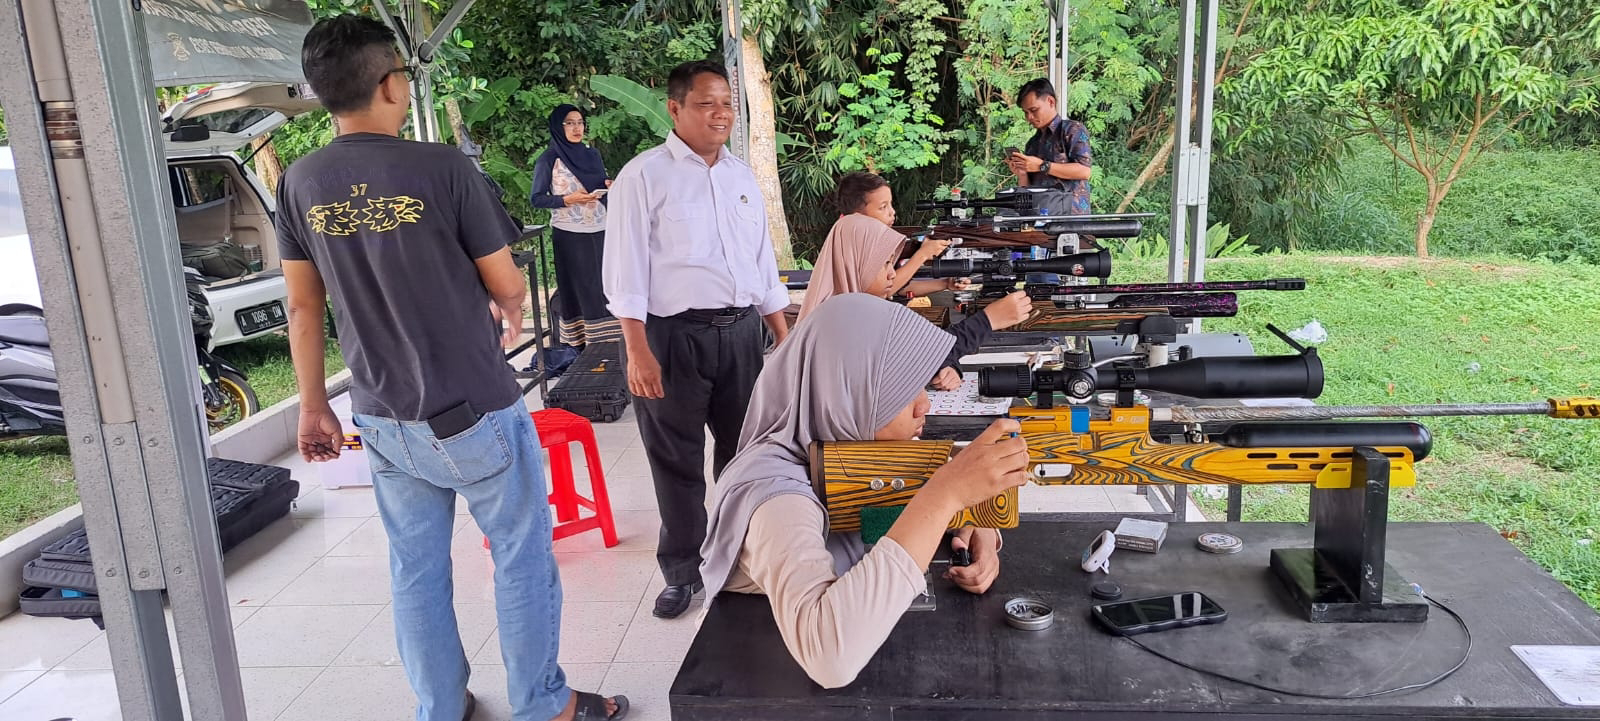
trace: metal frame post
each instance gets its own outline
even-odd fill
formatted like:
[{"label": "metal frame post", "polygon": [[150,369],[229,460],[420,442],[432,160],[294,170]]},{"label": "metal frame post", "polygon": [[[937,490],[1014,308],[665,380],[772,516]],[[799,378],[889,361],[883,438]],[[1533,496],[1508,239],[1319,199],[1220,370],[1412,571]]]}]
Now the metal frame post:
[{"label": "metal frame post", "polygon": [[1045,8],[1049,16],[1048,25],[1049,47],[1048,70],[1048,79],[1061,98],[1061,114],[1066,115],[1066,97],[1068,93],[1069,77],[1069,60],[1070,56],[1069,41],[1070,28],[1069,21],[1070,0],[1045,0]]},{"label": "metal frame post", "polygon": [[399,39],[399,51],[404,62],[416,64],[416,71],[411,83],[412,110],[411,115],[413,139],[422,142],[441,142],[442,135],[436,115],[433,111],[435,97],[432,78],[434,53],[459,24],[477,0],[457,0],[438,25],[425,35],[421,20],[428,9],[420,0],[398,0],[402,16],[397,18],[388,6],[388,0],[377,0],[372,6],[380,20],[394,30]]},{"label": "metal frame post", "polygon": [[741,160],[748,160],[749,136],[749,121],[746,95],[743,91],[743,64],[741,60],[742,24],[737,0],[718,0],[723,17],[722,36],[724,65],[728,72],[735,110],[735,121],[730,137],[730,151]]},{"label": "metal frame post", "polygon": [[1061,114],[1066,115],[1066,104],[1070,91],[1071,82],[1069,73],[1070,63],[1070,47],[1069,42],[1070,24],[1069,20],[1070,0],[1059,0],[1059,13],[1057,21],[1057,25],[1060,35],[1060,45],[1056,60],[1059,64],[1059,81],[1051,81],[1061,99]]},{"label": "metal frame post", "polygon": [[[1214,101],[1218,0],[1204,0],[1197,23],[1196,0],[1182,0],[1182,53],[1176,87],[1175,133],[1168,279],[1172,282],[1197,282],[1204,281],[1208,219],[1208,202]],[[1200,77],[1196,77],[1196,30],[1200,35],[1199,59],[1201,66]],[[1189,332],[1200,332],[1200,319],[1190,319]],[[1199,107],[1195,112],[1195,97],[1198,93]]]},{"label": "metal frame post", "polygon": [[207,442],[175,224],[166,182],[144,26],[133,6],[124,0],[2,0],[0,4],[0,64],[19,70],[0,74],[0,101],[4,102],[61,391],[123,720],[135,721],[184,719],[163,610],[163,592],[171,605],[192,719],[244,721],[245,707],[204,460]]},{"label": "metal frame post", "polygon": [[431,53],[425,55],[421,52],[425,45],[423,38],[427,32],[424,19],[428,10],[422,0],[401,0],[402,14],[408,32],[402,35],[411,46],[410,54],[417,67],[411,83],[413,136],[420,142],[438,142],[441,137],[434,108]]},{"label": "metal frame post", "polygon": [[1060,88],[1060,77],[1058,63],[1058,18],[1057,8],[1060,0],[1046,0],[1045,7],[1049,18],[1047,35],[1049,44],[1048,51],[1048,78],[1053,87]]}]

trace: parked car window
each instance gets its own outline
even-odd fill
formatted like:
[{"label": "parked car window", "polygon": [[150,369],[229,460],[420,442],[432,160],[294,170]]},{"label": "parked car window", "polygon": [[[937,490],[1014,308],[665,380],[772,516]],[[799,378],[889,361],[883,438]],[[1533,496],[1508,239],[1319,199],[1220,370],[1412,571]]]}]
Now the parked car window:
[{"label": "parked car window", "polygon": [[263,108],[250,107],[211,113],[195,118],[184,119],[183,123],[204,125],[214,133],[240,133],[272,115],[276,111]]},{"label": "parked car window", "polygon": [[22,204],[15,171],[11,169],[0,169],[0,237],[26,235],[27,231],[24,220]]},{"label": "parked car window", "polygon": [[212,166],[200,165],[169,165],[169,179],[172,189],[175,208],[185,208],[214,202],[226,198],[229,182],[228,173],[223,169]]}]

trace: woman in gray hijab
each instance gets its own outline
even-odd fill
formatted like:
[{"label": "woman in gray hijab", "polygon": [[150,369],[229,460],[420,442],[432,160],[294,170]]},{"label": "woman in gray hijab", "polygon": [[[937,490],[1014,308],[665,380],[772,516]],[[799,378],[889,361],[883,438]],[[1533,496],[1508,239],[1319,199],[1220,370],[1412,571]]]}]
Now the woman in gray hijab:
[{"label": "woman in gray hijab", "polygon": [[[825,300],[768,360],[757,382],[744,423],[739,453],[719,478],[701,566],[708,602],[721,590],[767,594],[786,647],[813,680],[829,689],[849,684],[870,659],[924,585],[924,574],[955,513],[1025,482],[1027,454],[1016,421],[1000,419],[928,480],[882,539],[867,551],[858,533],[828,533],[826,515],[808,480],[808,447],[815,441],[908,440],[918,436],[929,404],[924,386],[951,348],[954,338],[904,307],[865,294],[848,293]],[[960,530],[957,543],[972,549],[973,565],[952,570],[948,576],[970,592],[983,593],[998,573],[999,535],[993,529]]]}]

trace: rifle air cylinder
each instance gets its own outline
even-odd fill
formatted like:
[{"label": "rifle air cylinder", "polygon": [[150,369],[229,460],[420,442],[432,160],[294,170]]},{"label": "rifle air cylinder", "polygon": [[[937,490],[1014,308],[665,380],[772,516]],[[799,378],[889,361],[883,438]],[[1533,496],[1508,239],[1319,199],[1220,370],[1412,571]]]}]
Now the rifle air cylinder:
[{"label": "rifle air cylinder", "polygon": [[[1129,238],[1138,237],[1142,232],[1142,223],[1135,220],[1075,220],[1057,221],[1045,221],[1044,232],[1053,235],[1072,233],[1100,238]],[[1010,218],[998,217],[997,222],[1008,221]],[[1026,222],[1025,218],[1020,220]]]}]

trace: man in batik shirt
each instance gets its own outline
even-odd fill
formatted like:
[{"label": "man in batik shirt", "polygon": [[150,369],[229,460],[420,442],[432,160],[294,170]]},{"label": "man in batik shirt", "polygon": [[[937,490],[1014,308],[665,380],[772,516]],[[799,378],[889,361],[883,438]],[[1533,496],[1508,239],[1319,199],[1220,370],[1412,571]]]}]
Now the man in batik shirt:
[{"label": "man in batik shirt", "polygon": [[1088,131],[1084,123],[1061,116],[1055,90],[1048,79],[1040,78],[1028,82],[1018,92],[1017,104],[1024,110],[1026,119],[1037,130],[1022,152],[1012,152],[1006,161],[1021,186],[1033,188],[1048,188],[1060,191],[1067,207],[1044,207],[1052,215],[1084,215],[1090,213],[1091,150]]}]

